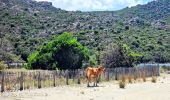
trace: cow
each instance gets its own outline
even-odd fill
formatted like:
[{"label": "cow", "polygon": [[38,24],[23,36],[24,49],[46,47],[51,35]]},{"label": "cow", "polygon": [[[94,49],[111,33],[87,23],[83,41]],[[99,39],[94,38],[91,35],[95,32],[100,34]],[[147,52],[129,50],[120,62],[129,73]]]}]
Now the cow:
[{"label": "cow", "polygon": [[97,81],[99,77],[105,70],[105,68],[104,67],[100,65],[101,66],[95,67],[87,67],[85,71],[87,79],[88,82],[87,87],[90,87],[89,83],[93,81],[94,81],[94,86],[97,86]]}]

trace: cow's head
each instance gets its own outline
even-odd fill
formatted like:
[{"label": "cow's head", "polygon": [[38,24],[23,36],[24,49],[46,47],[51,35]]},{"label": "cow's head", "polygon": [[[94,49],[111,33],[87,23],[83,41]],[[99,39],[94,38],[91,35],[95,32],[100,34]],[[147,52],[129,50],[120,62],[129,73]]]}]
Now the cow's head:
[{"label": "cow's head", "polygon": [[100,65],[98,68],[98,70],[100,74],[104,72],[105,70],[105,68],[104,67]]}]

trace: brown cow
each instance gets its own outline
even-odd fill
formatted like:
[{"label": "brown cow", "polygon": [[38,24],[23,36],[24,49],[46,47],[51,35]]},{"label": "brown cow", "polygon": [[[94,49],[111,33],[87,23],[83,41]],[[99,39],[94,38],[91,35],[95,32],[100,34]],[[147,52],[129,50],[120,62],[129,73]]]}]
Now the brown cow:
[{"label": "brown cow", "polygon": [[100,66],[95,68],[91,67],[86,68],[85,72],[86,70],[86,73],[88,84],[87,86],[89,87],[90,85],[89,84],[93,79],[94,83],[94,86],[97,86],[97,81],[100,75],[104,72],[105,68],[102,66]]}]

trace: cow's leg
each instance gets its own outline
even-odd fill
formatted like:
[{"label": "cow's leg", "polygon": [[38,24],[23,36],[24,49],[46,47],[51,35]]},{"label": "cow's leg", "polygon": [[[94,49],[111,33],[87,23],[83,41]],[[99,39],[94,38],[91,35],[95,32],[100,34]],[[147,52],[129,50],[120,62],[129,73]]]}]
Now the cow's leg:
[{"label": "cow's leg", "polygon": [[88,87],[90,87],[89,82],[90,78],[87,78],[88,83],[87,86]]},{"label": "cow's leg", "polygon": [[94,86],[97,86],[97,78],[94,78]]},{"label": "cow's leg", "polygon": [[95,79],[94,82],[93,86],[95,87]]},{"label": "cow's leg", "polygon": [[89,77],[87,78],[88,82],[87,87],[90,87],[91,78]]},{"label": "cow's leg", "polygon": [[91,87],[90,86],[88,81],[87,87]]},{"label": "cow's leg", "polygon": [[97,84],[98,78],[97,76],[95,82],[96,80],[96,88],[98,85]]},{"label": "cow's leg", "polygon": [[97,83],[97,77],[96,80],[96,88],[98,86]]}]

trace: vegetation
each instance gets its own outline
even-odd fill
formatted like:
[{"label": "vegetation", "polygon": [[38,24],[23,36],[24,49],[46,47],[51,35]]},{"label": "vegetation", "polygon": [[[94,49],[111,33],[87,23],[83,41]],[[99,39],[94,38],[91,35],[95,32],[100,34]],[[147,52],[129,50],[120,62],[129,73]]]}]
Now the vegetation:
[{"label": "vegetation", "polygon": [[119,81],[119,87],[124,89],[126,85],[126,83],[122,81]]},{"label": "vegetation", "polygon": [[[146,5],[138,5],[134,7],[128,8],[128,7],[122,10],[117,11],[116,13],[120,15],[123,19],[127,18],[125,19],[137,19],[135,20],[139,23],[142,23],[147,20],[148,22],[153,21],[157,21],[164,22],[161,24],[165,23],[169,23],[170,21],[168,19],[170,14],[169,9],[168,11],[170,1],[168,0],[156,0],[152,2],[150,2]],[[157,23],[156,23],[157,25],[155,25],[155,26],[159,27],[157,26],[159,24]],[[131,20],[133,24],[134,23],[133,20]],[[166,13],[167,15],[164,14]],[[152,8],[154,9],[151,9]]]},{"label": "vegetation", "polygon": [[119,87],[124,89],[126,85],[126,77],[124,76],[122,76],[122,78],[119,82]]},{"label": "vegetation", "polygon": [[135,52],[132,50],[131,50],[129,46],[125,44],[120,44],[120,43],[118,44],[112,44],[107,47],[102,54],[101,58],[99,59],[101,59],[101,63],[106,67],[112,68],[115,67],[133,67],[136,60],[137,61],[139,58],[140,57],[142,56],[140,54]]},{"label": "vegetation", "polygon": [[170,71],[170,66],[163,66],[160,68],[164,71]]},{"label": "vegetation", "polygon": [[59,36],[54,38],[54,40],[52,40],[49,42],[45,44],[37,51],[32,54],[28,57],[28,68],[31,69],[57,69],[55,68],[62,69],[77,69],[82,67],[82,65],[83,61],[88,60],[89,56],[88,52],[89,52],[87,48],[83,46],[76,40],[71,33],[64,33]]},{"label": "vegetation", "polygon": [[128,77],[128,81],[129,83],[133,83],[132,76],[130,74]]},{"label": "vegetation", "polygon": [[[170,0],[159,0],[153,1],[145,5],[138,5],[134,7],[128,8],[123,9],[118,11],[109,11],[87,12],[75,11],[72,12],[63,10],[53,7],[51,3],[49,2],[44,3],[31,0],[1,0],[0,5],[0,60],[9,61],[27,61],[28,56],[33,52],[40,51],[39,46],[43,45],[44,42],[49,42],[54,39],[53,36],[55,35],[59,35],[65,32],[72,32],[74,37],[76,37],[78,42],[90,49],[89,53],[91,56],[89,57],[90,61],[89,60],[90,65],[95,65],[100,64],[100,57],[103,52],[107,51],[108,44],[114,44],[118,45],[119,39],[120,37],[122,43],[123,43],[128,52],[124,52],[124,57],[128,57],[135,56],[139,51],[142,56],[138,58],[133,57],[127,65],[127,61],[124,62],[128,67],[133,65],[134,63],[149,62],[154,62],[163,63],[170,62],[170,15],[169,8]],[[57,67],[58,63],[46,69],[52,69]],[[50,52],[49,54],[46,54],[44,59],[51,56]],[[123,46],[118,46],[112,50],[114,51]],[[34,53],[34,56],[38,56],[40,53]],[[127,50],[133,51],[135,54],[131,53]]]},{"label": "vegetation", "polygon": [[156,76],[152,76],[151,82],[154,83],[158,82],[157,81],[157,77]]},{"label": "vegetation", "polygon": [[6,68],[8,67],[3,63],[5,62],[0,61],[0,71],[5,69]]},{"label": "vegetation", "polygon": [[146,75],[144,74],[143,73],[142,78],[143,82],[146,82]]}]

